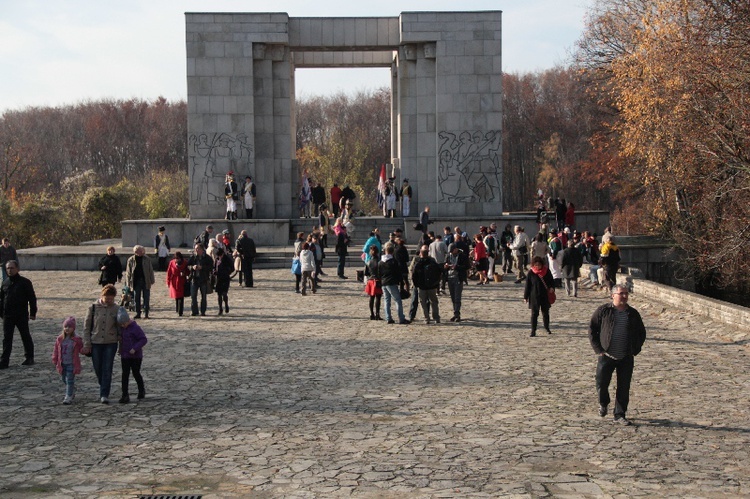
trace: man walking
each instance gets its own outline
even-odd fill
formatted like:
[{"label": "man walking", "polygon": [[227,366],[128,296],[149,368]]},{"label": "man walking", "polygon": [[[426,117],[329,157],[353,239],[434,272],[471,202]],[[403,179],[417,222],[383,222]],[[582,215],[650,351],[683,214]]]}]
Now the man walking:
[{"label": "man walking", "polygon": [[240,236],[236,242],[236,251],[241,255],[241,270],[245,288],[246,287],[254,287],[253,276],[253,263],[257,253],[256,247],[253,239],[248,235],[247,230],[242,230]]},{"label": "man walking", "polygon": [[18,261],[10,260],[6,262],[7,277],[0,288],[0,316],[3,320],[3,351],[0,360],[0,369],[8,369],[12,346],[14,329],[18,328],[24,346],[25,360],[22,365],[34,365],[34,346],[29,329],[29,319],[35,320],[37,312],[37,304],[34,289],[30,280],[19,275]]},{"label": "man walking", "polygon": [[646,338],[646,331],[639,312],[628,305],[629,294],[626,286],[617,284],[612,289],[612,302],[601,306],[593,313],[589,328],[589,339],[595,353],[599,356],[596,372],[596,387],[600,405],[599,414],[602,418],[607,415],[610,398],[608,388],[614,371],[617,376],[614,416],[614,422],[629,426],[631,422],[625,417],[629,401],[629,393],[634,365],[634,357],[639,353]]}]

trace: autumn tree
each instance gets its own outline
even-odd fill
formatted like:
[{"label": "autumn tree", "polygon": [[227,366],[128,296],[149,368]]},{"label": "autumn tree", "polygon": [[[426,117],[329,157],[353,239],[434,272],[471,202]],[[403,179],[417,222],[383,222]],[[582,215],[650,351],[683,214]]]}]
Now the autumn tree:
[{"label": "autumn tree", "polygon": [[688,257],[685,267],[701,289],[747,289],[750,275],[750,250],[747,243],[750,208],[746,200],[750,186],[750,95],[747,91],[750,77],[750,3],[732,0],[601,0],[595,3],[577,54],[578,63],[595,90],[601,103],[616,110],[617,116],[609,125],[608,147],[616,148],[620,157],[618,177],[635,185],[632,190],[647,209],[643,215],[657,231],[673,239]]},{"label": "autumn tree", "polygon": [[319,96],[297,101],[296,112],[297,134],[297,157],[301,171],[307,170],[311,178],[330,189],[335,181],[341,186],[347,184],[356,192],[365,211],[372,212],[376,210],[376,197],[375,193],[380,165],[391,162],[390,141],[390,90],[385,88],[370,92],[361,92],[352,97],[342,93],[328,97]]}]

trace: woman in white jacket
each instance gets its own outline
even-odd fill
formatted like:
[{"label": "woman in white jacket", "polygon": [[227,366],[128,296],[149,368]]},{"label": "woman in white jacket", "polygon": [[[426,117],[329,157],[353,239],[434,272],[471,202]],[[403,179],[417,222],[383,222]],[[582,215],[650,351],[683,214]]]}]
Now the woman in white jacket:
[{"label": "woman in white jacket", "polygon": [[309,249],[310,247],[309,243],[305,242],[302,246],[302,250],[300,252],[300,259],[302,274],[302,282],[301,295],[306,295],[307,284],[310,280],[311,291],[316,294],[316,288],[317,288],[313,274],[316,268],[315,257],[314,253]]}]

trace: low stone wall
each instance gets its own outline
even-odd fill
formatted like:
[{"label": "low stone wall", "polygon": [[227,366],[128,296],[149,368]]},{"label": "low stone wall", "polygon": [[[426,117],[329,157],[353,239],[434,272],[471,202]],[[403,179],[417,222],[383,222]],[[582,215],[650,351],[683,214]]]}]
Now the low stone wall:
[{"label": "low stone wall", "polygon": [[623,274],[618,277],[618,282],[627,283],[630,289],[641,297],[653,299],[665,304],[693,313],[705,316],[711,319],[738,326],[750,328],[750,309],[737,305],[700,295],[692,292],[653,282],[640,277]]},{"label": "low stone wall", "polygon": [[242,230],[247,230],[258,246],[284,246],[289,243],[290,221],[286,219],[240,219],[231,221],[220,219],[200,219],[196,220],[182,219],[157,219],[155,220],[126,220],[121,222],[122,232],[122,246],[127,249],[137,244],[153,248],[154,238],[160,225],[165,226],[172,248],[191,248],[195,237],[203,231],[207,225],[213,225],[215,235],[228,228],[232,234],[232,240],[236,240]]}]

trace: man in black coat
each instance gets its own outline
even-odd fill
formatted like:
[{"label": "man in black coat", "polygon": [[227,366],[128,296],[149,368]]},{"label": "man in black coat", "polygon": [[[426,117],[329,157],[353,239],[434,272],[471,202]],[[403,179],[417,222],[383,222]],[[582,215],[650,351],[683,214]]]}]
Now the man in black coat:
[{"label": "man in black coat", "polygon": [[242,274],[245,287],[254,287],[253,274],[253,262],[257,255],[256,247],[253,239],[248,235],[247,230],[242,230],[239,238],[237,239],[235,249],[240,254]]},{"label": "man in black coat", "polygon": [[29,328],[29,319],[35,320],[37,312],[37,302],[33,286],[30,280],[19,275],[18,261],[9,260],[6,264],[7,277],[0,287],[0,316],[3,320],[3,351],[0,357],[0,369],[8,369],[11,352],[14,330],[18,328],[24,347],[25,359],[22,365],[34,365],[34,347]]},{"label": "man in black coat", "polygon": [[436,323],[440,323],[439,308],[437,294],[437,289],[440,284],[442,273],[442,266],[433,258],[429,256],[429,247],[425,245],[420,248],[419,255],[415,260],[412,275],[412,282],[415,288],[413,292],[419,296],[419,301],[424,314],[426,324],[430,324],[430,309],[432,309],[432,317]]},{"label": "man in black coat", "polygon": [[314,212],[315,216],[318,216],[320,213],[320,206],[326,202],[326,195],[325,188],[318,181],[315,186],[312,190],[312,199],[314,206],[315,211]]},{"label": "man in black coat", "polygon": [[646,338],[646,330],[639,312],[628,304],[629,293],[626,286],[617,284],[611,288],[612,302],[601,306],[594,312],[589,327],[589,337],[593,350],[598,356],[596,375],[596,387],[600,404],[599,413],[601,417],[606,416],[610,398],[608,390],[613,372],[617,373],[617,383],[615,399],[614,422],[629,426],[631,422],[625,417],[629,402],[629,392],[634,366],[634,358],[641,350]]},{"label": "man in black coat", "polygon": [[461,322],[461,317],[460,313],[463,284],[466,279],[469,266],[468,256],[454,243],[448,246],[449,252],[445,265],[447,273],[447,280],[454,313],[451,322]]},{"label": "man in black coat", "polygon": [[337,274],[340,279],[349,279],[344,275],[345,263],[348,253],[348,246],[350,242],[350,239],[345,229],[342,229],[337,236],[337,241],[335,247],[335,251],[338,257],[338,261]]},{"label": "man in black coat", "polygon": [[191,256],[188,262],[188,268],[191,272],[190,276],[191,284],[191,316],[197,316],[199,311],[197,298],[199,291],[201,295],[200,310],[200,315],[205,316],[207,305],[206,297],[208,292],[208,288],[210,276],[213,269],[213,261],[211,257],[207,255],[202,245],[196,244],[194,247],[195,254]]}]

